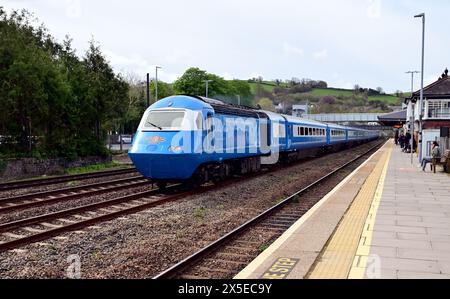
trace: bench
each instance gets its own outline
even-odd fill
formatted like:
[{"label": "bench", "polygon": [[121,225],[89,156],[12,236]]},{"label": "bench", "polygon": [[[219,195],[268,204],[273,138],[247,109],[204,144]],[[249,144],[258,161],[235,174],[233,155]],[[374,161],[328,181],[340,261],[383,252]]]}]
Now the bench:
[{"label": "bench", "polygon": [[450,150],[447,150],[444,155],[440,158],[433,158],[432,161],[432,167],[435,174],[436,172],[436,167],[439,165],[443,166],[444,171],[448,173],[450,170]]}]

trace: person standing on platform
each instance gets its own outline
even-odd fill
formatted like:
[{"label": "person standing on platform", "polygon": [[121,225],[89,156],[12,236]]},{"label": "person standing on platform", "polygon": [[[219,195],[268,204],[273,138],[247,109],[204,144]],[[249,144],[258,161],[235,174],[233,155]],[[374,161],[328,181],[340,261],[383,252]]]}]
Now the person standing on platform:
[{"label": "person standing on platform", "polygon": [[399,139],[399,143],[402,150],[404,148],[405,140],[405,135],[404,137],[403,133],[401,133]]},{"label": "person standing on platform", "polygon": [[404,150],[407,154],[409,152],[410,154],[411,142],[411,135],[408,131],[408,133],[406,133],[405,138],[405,143]]}]

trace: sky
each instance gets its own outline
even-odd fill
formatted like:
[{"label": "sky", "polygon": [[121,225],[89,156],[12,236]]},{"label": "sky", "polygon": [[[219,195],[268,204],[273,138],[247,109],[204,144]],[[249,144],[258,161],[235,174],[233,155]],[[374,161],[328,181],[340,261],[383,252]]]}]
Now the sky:
[{"label": "sky", "polygon": [[[355,84],[372,88],[381,87],[388,92],[411,90],[411,78],[405,71],[421,69],[421,45],[422,21],[413,17],[422,12],[426,13],[426,48],[424,80],[426,84],[435,81],[446,67],[450,67],[450,35],[448,31],[448,13],[450,9],[450,1],[440,0],[212,0],[21,0],[2,0],[1,4],[7,9],[26,9],[33,13],[50,31],[57,40],[61,41],[69,34],[78,53],[81,57],[93,37],[99,44],[103,52],[116,71],[126,74],[132,73],[144,79],[147,71],[154,77],[156,65],[162,66],[158,76],[163,81],[172,82],[182,75],[188,67],[197,67],[228,79],[247,79],[260,76],[267,80],[279,79],[304,78],[327,81],[331,87],[352,88]],[[415,89],[420,88],[420,76],[416,76]]]}]

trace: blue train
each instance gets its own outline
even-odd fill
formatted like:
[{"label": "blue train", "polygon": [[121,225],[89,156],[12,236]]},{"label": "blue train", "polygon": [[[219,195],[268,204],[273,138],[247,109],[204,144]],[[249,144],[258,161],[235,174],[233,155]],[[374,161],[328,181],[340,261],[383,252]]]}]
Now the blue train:
[{"label": "blue train", "polygon": [[170,182],[189,182],[193,185],[211,181],[218,181],[235,174],[244,174],[258,172],[264,164],[274,164],[280,161],[290,161],[314,155],[323,152],[335,151],[377,139],[380,135],[376,132],[317,122],[225,103],[221,101],[195,96],[172,96],[159,101],[147,109],[140,124],[129,152],[129,156],[140,173],[163,187]]}]

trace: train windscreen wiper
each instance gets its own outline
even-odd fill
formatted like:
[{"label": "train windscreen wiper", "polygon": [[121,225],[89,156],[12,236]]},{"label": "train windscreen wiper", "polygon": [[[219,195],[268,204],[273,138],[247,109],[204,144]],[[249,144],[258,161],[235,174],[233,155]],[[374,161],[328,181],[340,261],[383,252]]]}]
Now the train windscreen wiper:
[{"label": "train windscreen wiper", "polygon": [[161,132],[163,129],[163,128],[154,124],[150,122],[147,122],[147,125],[151,125],[153,127],[158,128]]}]

